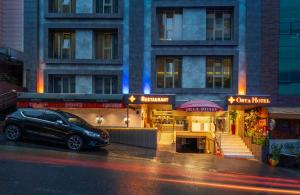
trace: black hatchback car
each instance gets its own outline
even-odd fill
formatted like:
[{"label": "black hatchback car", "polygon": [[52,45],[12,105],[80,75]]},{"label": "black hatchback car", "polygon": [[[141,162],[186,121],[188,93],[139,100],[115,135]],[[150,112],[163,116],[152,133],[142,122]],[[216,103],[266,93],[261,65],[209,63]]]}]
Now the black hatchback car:
[{"label": "black hatchback car", "polygon": [[33,109],[20,109],[6,117],[4,127],[4,133],[7,139],[11,141],[17,141],[23,137],[33,138],[38,140],[65,143],[69,149],[77,151],[85,147],[87,148],[92,147],[100,147],[105,146],[109,144],[109,135],[107,131],[97,128],[89,124],[85,121],[79,117],[73,114],[61,111],[46,110],[40,109]]}]

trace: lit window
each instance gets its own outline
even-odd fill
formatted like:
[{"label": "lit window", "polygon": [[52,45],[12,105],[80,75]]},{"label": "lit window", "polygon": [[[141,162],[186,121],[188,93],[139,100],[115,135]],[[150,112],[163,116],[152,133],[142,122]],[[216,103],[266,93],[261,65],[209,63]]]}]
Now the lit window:
[{"label": "lit window", "polygon": [[100,32],[96,32],[96,59],[102,59],[106,60],[117,59],[118,57],[118,35],[117,31],[98,31]]},{"label": "lit window", "polygon": [[66,32],[56,31],[52,31],[51,33],[50,31],[50,35],[49,42],[50,40],[49,49],[49,53],[51,58],[58,59],[70,59],[74,58],[75,50],[75,46],[74,42],[75,42],[74,38],[75,34],[74,32]]},{"label": "lit window", "polygon": [[75,0],[53,0],[51,1],[50,2],[50,12],[53,13],[74,13],[75,11]]},{"label": "lit window", "polygon": [[156,61],[157,65],[157,88],[180,88],[181,84],[181,69],[182,59],[178,57],[158,57]]},{"label": "lit window", "polygon": [[209,88],[231,88],[232,72],[232,58],[230,57],[207,57],[206,62],[207,60],[206,71],[206,87]]}]

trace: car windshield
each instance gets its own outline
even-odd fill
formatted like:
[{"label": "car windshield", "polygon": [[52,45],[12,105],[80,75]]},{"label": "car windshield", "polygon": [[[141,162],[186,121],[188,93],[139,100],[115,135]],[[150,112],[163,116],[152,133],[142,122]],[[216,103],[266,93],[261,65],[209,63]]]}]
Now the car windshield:
[{"label": "car windshield", "polygon": [[79,126],[84,127],[92,128],[92,125],[91,125],[81,118],[73,114],[65,112],[58,112],[62,115],[67,119],[67,121],[71,123]]}]

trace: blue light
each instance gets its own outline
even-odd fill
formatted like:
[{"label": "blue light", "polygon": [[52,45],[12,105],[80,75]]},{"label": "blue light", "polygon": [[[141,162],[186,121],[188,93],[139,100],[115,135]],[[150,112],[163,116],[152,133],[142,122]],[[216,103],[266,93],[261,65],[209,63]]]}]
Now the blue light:
[{"label": "blue light", "polygon": [[129,94],[129,66],[127,65],[123,65],[123,74],[122,79],[123,77],[122,84],[122,93],[125,94]]},{"label": "blue light", "polygon": [[149,83],[144,83],[144,90],[143,88],[144,94],[150,94],[151,92],[151,87]]}]

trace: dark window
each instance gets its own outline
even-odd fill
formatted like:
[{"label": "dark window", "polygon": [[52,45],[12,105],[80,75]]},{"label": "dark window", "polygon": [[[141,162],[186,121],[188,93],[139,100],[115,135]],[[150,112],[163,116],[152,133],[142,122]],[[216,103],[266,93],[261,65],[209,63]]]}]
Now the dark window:
[{"label": "dark window", "polygon": [[157,88],[180,88],[181,86],[181,73],[182,61],[181,57],[159,57],[156,59],[157,67]]},{"label": "dark window", "polygon": [[157,18],[158,20],[159,35],[161,40],[182,40],[182,9],[173,9],[169,10],[158,10]]},{"label": "dark window", "polygon": [[59,59],[74,59],[75,53],[75,33],[72,31],[57,31],[53,30],[55,31],[50,31],[49,36],[49,56],[50,58]]},{"label": "dark window", "polygon": [[96,13],[105,14],[114,14],[118,13],[118,0],[95,0],[96,8]]},{"label": "dark window", "polygon": [[76,5],[75,6],[76,0],[49,0],[49,12],[52,13],[75,13],[75,9]]},{"label": "dark window", "polygon": [[43,119],[49,121],[53,122],[57,122],[58,120],[63,121],[63,119],[59,116],[56,114],[50,112],[46,112],[43,116]]},{"label": "dark window", "polygon": [[96,39],[95,55],[96,59],[102,59],[106,60],[117,59],[118,57],[118,32],[115,30],[110,30],[106,31],[99,31],[95,33]]},{"label": "dark window", "polygon": [[232,76],[232,57],[207,57],[206,60],[206,87],[209,88],[231,88]]},{"label": "dark window", "polygon": [[42,119],[42,114],[43,116],[44,111],[36,110],[32,110],[28,111],[22,111],[22,113],[24,116],[33,118]]},{"label": "dark window", "polygon": [[75,76],[65,75],[49,75],[49,92],[52,93],[75,93]]},{"label": "dark window", "polygon": [[232,40],[233,38],[233,17],[232,10],[208,10],[207,13],[207,33],[206,31],[207,36],[207,40]]},{"label": "dark window", "polygon": [[117,94],[118,92],[118,81],[116,76],[96,76],[94,79],[94,85],[95,93],[98,94]]}]

